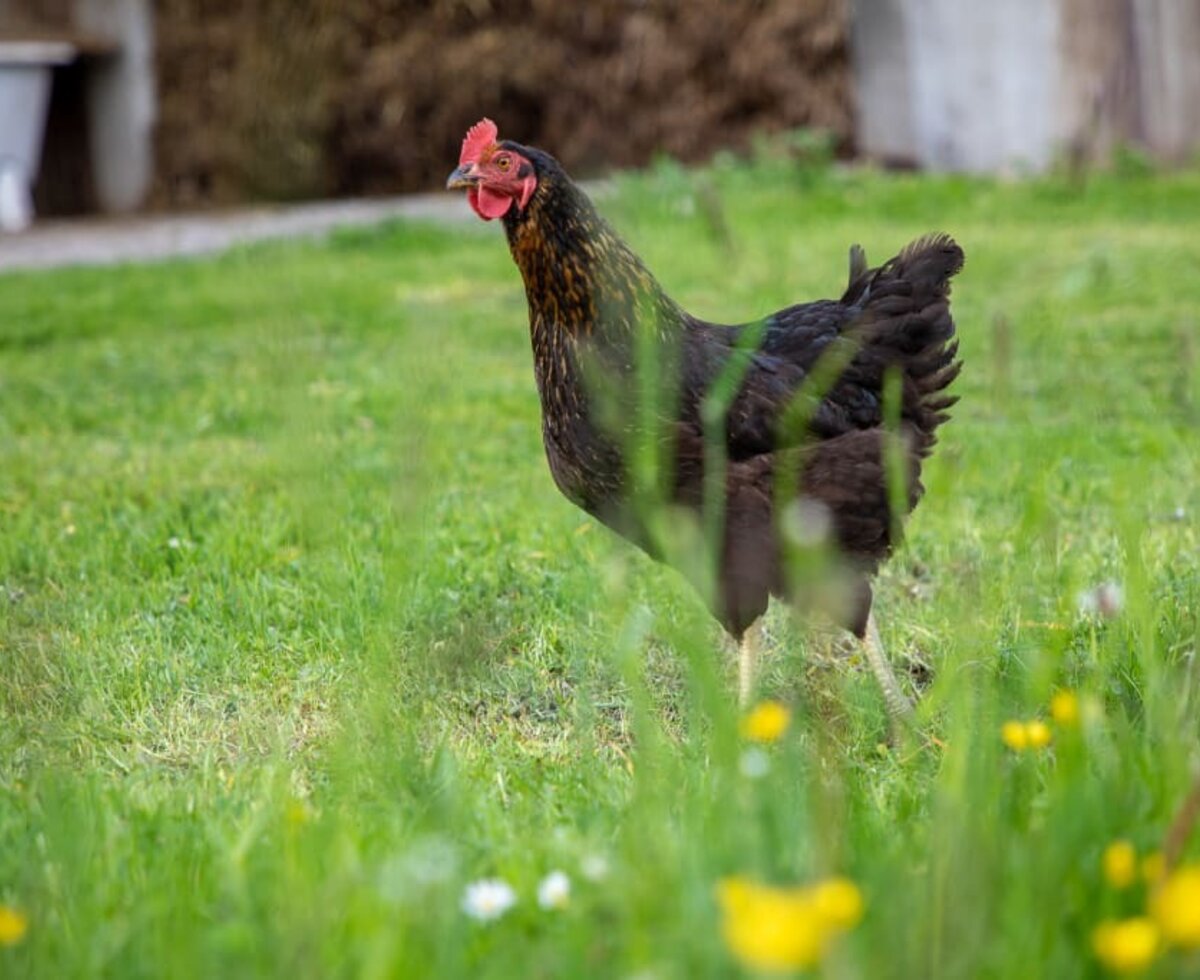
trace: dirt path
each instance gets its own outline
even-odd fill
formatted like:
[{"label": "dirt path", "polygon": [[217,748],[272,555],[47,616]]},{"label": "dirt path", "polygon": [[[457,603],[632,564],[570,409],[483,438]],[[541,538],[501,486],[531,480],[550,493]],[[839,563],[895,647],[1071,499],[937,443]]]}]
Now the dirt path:
[{"label": "dirt path", "polygon": [[[13,235],[0,234],[0,275],[13,270],[155,261],[220,252],[235,245],[269,239],[324,236],[336,228],[373,225],[396,218],[458,224],[476,220],[460,194],[444,192],[397,197],[309,202],[291,205],[263,206],[221,211],[39,221],[29,232]],[[594,200],[610,194],[612,185],[603,180],[580,182]]]},{"label": "dirt path", "polygon": [[144,215],[121,218],[91,218],[42,222],[20,235],[0,235],[0,271],[149,261],[219,252],[237,244],[275,238],[323,236],[338,227],[372,225],[397,217],[459,224],[474,219],[460,194],[436,193],[393,198],[343,200],[190,214]]}]

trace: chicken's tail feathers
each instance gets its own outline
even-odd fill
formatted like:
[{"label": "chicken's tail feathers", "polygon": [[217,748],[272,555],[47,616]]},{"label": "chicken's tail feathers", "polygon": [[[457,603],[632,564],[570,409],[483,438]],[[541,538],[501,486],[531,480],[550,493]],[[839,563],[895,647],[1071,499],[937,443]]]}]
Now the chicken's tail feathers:
[{"label": "chicken's tail feathers", "polygon": [[861,366],[882,376],[892,370],[898,370],[902,380],[902,416],[915,430],[918,437],[916,452],[926,456],[935,442],[935,429],[949,418],[947,411],[958,398],[945,392],[961,371],[954,322],[949,305],[950,281],[964,266],[964,250],[948,235],[941,233],[924,236],[908,244],[899,254],[850,286],[859,293],[852,300],[863,312],[849,332],[856,335],[863,346]]},{"label": "chicken's tail feathers", "polygon": [[843,302],[848,302],[849,298],[855,295],[863,289],[871,272],[865,251],[861,245],[853,244],[849,251],[849,268],[848,281],[846,293],[843,297]]},{"label": "chicken's tail feathers", "polygon": [[891,269],[895,275],[914,283],[927,282],[944,286],[944,295],[948,295],[950,279],[963,269],[965,258],[963,250],[951,236],[945,233],[931,233],[911,242],[894,258],[884,266],[881,272]]}]

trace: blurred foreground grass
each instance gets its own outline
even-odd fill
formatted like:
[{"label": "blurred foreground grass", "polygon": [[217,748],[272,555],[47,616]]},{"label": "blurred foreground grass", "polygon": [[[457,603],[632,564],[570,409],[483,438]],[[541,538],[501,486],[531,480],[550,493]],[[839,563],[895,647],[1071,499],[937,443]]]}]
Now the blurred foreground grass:
[{"label": "blurred foreground grass", "polygon": [[[891,747],[874,682],[823,630],[772,613],[764,693],[791,706],[793,723],[780,742],[747,758],[732,703],[733,665],[706,613],[674,574],[643,559],[559,498],[544,467],[521,284],[495,225],[454,230],[398,225],[315,244],[272,244],[209,261],[0,277],[0,901],[28,924],[0,954],[0,976],[702,977],[739,974],[718,928],[717,880],[734,874],[785,885],[844,873],[866,898],[863,922],[830,949],[823,970],[842,977],[1095,976],[1091,935],[1099,920],[1136,914],[1147,886],[1107,886],[1100,857],[1113,838],[1130,838],[1141,855],[1158,849],[1190,786],[1200,732],[1195,656],[1200,602],[1200,173],[1024,183],[819,171],[766,160],[690,173],[669,166],[623,179],[603,206],[674,295],[699,315],[739,321],[843,288],[847,245],[858,240],[876,262],[928,229],[953,232],[969,255],[954,296],[966,368],[907,543],[880,580],[878,610],[892,658],[925,688],[920,737]],[[1056,689],[1079,691],[1085,720],[1056,730],[1051,748],[1014,753],[1000,739],[1005,720],[1043,718]],[[519,899],[505,918],[483,925],[459,909],[467,882],[503,877]],[[1079,611],[1079,596],[1103,582],[1120,583],[1122,607],[1113,619]],[[573,880],[566,909],[540,910],[534,889],[552,868]],[[1196,960],[1176,950],[1156,963],[1161,976],[1200,972]]]}]

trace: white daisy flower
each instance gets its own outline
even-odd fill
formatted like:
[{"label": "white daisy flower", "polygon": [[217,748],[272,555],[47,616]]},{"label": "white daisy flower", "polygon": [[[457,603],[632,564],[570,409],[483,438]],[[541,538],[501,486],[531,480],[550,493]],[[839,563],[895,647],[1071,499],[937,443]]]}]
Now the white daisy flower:
[{"label": "white daisy flower", "polygon": [[537,892],[537,898],[539,906],[544,909],[562,909],[568,904],[570,896],[570,880],[566,874],[560,870],[555,870],[548,874],[539,884]]},{"label": "white daisy flower", "polygon": [[749,779],[759,779],[767,775],[770,769],[770,758],[764,750],[757,746],[751,746],[742,753],[739,760],[739,769],[743,776]]},{"label": "white daisy flower", "polygon": [[457,852],[451,843],[439,837],[428,837],[419,840],[407,851],[395,854],[383,861],[379,869],[378,886],[382,897],[389,902],[417,901],[425,897],[430,889],[435,888],[457,875],[459,861]]},{"label": "white daisy flower", "polygon": [[516,894],[510,885],[501,879],[485,879],[468,884],[461,903],[463,911],[469,916],[479,921],[491,921],[499,918],[516,903]]},{"label": "white daisy flower", "polygon": [[1119,583],[1105,582],[1092,589],[1080,594],[1078,598],[1078,609],[1084,616],[1099,616],[1103,618],[1113,618],[1120,613],[1123,605],[1123,591]]},{"label": "white daisy flower", "polygon": [[610,868],[607,858],[600,854],[595,853],[584,856],[580,863],[580,869],[583,876],[590,881],[598,882],[609,876]]}]

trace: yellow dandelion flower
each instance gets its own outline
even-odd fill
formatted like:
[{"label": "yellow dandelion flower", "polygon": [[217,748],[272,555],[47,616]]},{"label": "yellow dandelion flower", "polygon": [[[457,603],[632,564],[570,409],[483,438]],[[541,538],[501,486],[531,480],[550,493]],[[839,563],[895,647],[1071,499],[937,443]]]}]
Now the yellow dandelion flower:
[{"label": "yellow dandelion flower", "polygon": [[1016,752],[1021,752],[1027,749],[1041,749],[1049,745],[1052,740],[1052,732],[1046,723],[1038,719],[1025,722],[1013,719],[1005,722],[1001,727],[1000,736],[1005,745]]},{"label": "yellow dandelion flower", "polygon": [[1137,854],[1131,842],[1122,839],[1113,842],[1103,851],[1102,864],[1104,876],[1110,886],[1116,889],[1128,888],[1136,879],[1138,867]]},{"label": "yellow dandelion flower", "polygon": [[1141,861],[1140,870],[1142,879],[1148,884],[1156,884],[1163,879],[1165,872],[1165,860],[1163,854],[1158,850],[1145,856]]},{"label": "yellow dandelion flower", "polygon": [[24,938],[28,929],[28,920],[26,915],[20,910],[7,905],[0,905],[0,946],[13,946],[19,944]]},{"label": "yellow dandelion flower", "polygon": [[863,912],[863,898],[860,890],[852,881],[843,877],[833,877],[817,885],[813,890],[813,898],[817,912],[830,927],[839,930],[847,930],[853,928],[861,919]]},{"label": "yellow dandelion flower", "polygon": [[1025,728],[1027,742],[1030,748],[1037,749],[1044,748],[1049,745],[1052,739],[1052,734],[1048,725],[1043,721],[1036,719],[1026,723]]},{"label": "yellow dandelion flower", "polygon": [[1180,868],[1166,877],[1150,899],[1149,910],[1167,942],[1174,945],[1191,949],[1200,948],[1200,865],[1189,865]]},{"label": "yellow dandelion flower", "polygon": [[816,964],[822,955],[828,935],[808,890],[799,888],[778,888],[760,885],[741,877],[720,881],[717,893],[722,912],[721,933],[727,948],[745,967],[755,970],[780,972],[806,968]]},{"label": "yellow dandelion flower", "polygon": [[1069,727],[1078,724],[1080,716],[1079,698],[1075,692],[1070,690],[1060,690],[1053,695],[1050,702],[1050,712],[1053,720],[1059,727]]},{"label": "yellow dandelion flower", "polygon": [[782,736],[790,725],[791,715],[790,710],[778,701],[764,701],[758,705],[743,718],[740,727],[742,736],[751,740],[766,743],[775,742]]},{"label": "yellow dandelion flower", "polygon": [[863,903],[861,893],[854,883],[844,878],[831,878],[813,887],[776,887],[759,884],[741,876],[721,880],[716,892],[722,913],[721,932],[727,948],[747,968],[762,971],[790,971],[817,965],[831,941],[839,934],[854,927],[862,917]]},{"label": "yellow dandelion flower", "polygon": [[1026,724],[1017,720],[1009,720],[1002,725],[1000,735],[1004,744],[1014,751],[1020,752],[1027,748],[1029,743]]},{"label": "yellow dandelion flower", "polygon": [[1118,921],[1106,920],[1095,929],[1092,936],[1093,949],[1097,957],[1106,968],[1115,973],[1137,973],[1148,967],[1158,953],[1160,944],[1159,930],[1153,921],[1143,916]]}]

